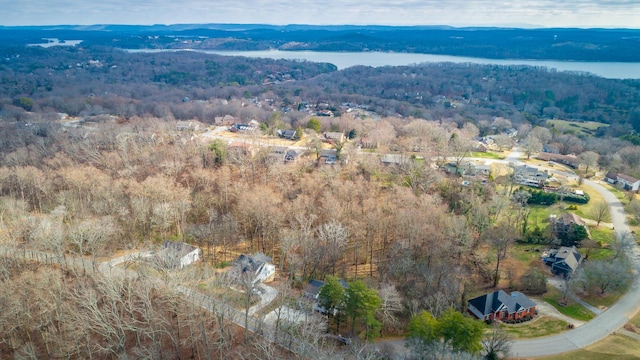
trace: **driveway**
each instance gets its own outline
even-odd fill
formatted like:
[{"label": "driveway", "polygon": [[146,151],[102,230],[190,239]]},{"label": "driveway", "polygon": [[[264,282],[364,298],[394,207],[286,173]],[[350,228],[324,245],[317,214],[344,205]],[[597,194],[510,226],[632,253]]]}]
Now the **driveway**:
[{"label": "driveway", "polygon": [[[631,319],[640,309],[640,279],[636,279],[627,293],[616,303],[587,323],[579,327],[558,335],[541,338],[515,341],[512,347],[512,352],[515,357],[532,357],[559,354],[588,346],[606,337],[619,329]],[[593,181],[585,180],[586,184],[602,195],[609,206],[613,225],[616,231],[616,236],[619,238],[630,230],[626,222],[626,216],[622,205],[616,197],[605,188]],[[629,256],[636,272],[640,267],[640,250],[636,244]],[[565,172],[561,172],[562,175],[571,175]]]}]

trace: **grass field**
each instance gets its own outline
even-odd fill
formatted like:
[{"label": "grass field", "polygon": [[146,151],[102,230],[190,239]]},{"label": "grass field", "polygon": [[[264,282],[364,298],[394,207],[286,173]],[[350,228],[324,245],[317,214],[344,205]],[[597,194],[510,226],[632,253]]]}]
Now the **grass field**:
[{"label": "grass field", "polygon": [[492,152],[470,152],[469,157],[474,158],[479,158],[494,159],[499,160],[504,159],[507,157],[505,155]]},{"label": "grass field", "polygon": [[607,127],[610,125],[602,123],[590,121],[584,122],[576,122],[564,120],[547,120],[548,127],[557,129],[563,133],[572,133],[576,135],[594,136],[596,131],[600,127]]},{"label": "grass field", "polygon": [[636,360],[640,359],[640,341],[628,337],[623,335],[611,335],[603,340],[584,349],[552,356],[535,358],[542,360],[600,360],[604,359],[627,360]]},{"label": "grass field", "polygon": [[499,327],[505,331],[516,339],[541,337],[560,333],[567,330],[567,323],[561,320],[555,319],[549,317],[541,316],[541,317],[532,321],[519,324],[501,324]]},{"label": "grass field", "polygon": [[581,305],[569,300],[569,303],[565,306],[560,305],[559,302],[563,298],[563,294],[558,290],[550,286],[547,288],[549,289],[543,298],[544,301],[550,304],[556,308],[559,312],[565,315],[577,320],[586,321],[593,319],[594,315],[592,312],[585,308]]}]

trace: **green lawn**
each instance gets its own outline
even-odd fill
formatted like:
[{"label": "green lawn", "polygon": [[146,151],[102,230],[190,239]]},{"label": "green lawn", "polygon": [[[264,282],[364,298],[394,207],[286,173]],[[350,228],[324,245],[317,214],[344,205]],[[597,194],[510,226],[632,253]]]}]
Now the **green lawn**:
[{"label": "green lawn", "polygon": [[560,333],[567,330],[567,323],[561,320],[551,318],[542,316],[540,318],[527,322],[519,324],[500,324],[500,328],[505,331],[516,339],[541,337]]},{"label": "green lawn", "polygon": [[469,157],[474,158],[476,158],[497,159],[495,160],[505,159],[506,157],[505,155],[492,152],[470,152]]},{"label": "green lawn", "polygon": [[602,242],[602,244],[612,244],[615,239],[615,232],[611,229],[600,226],[599,228],[594,227],[590,227],[589,230],[592,239],[597,242]]},{"label": "green lawn", "polygon": [[592,312],[585,308],[581,305],[569,300],[568,304],[565,306],[560,305],[558,301],[562,300],[563,294],[558,290],[550,286],[549,289],[543,298],[543,300],[553,306],[561,313],[574,319],[583,321],[587,321],[591,320],[595,316]]},{"label": "green lawn", "polygon": [[576,122],[564,120],[547,120],[547,126],[551,128],[552,127],[557,129],[563,133],[573,133],[576,135],[595,136],[595,131],[600,127],[607,127],[610,125],[602,123],[590,121],[584,122]]}]

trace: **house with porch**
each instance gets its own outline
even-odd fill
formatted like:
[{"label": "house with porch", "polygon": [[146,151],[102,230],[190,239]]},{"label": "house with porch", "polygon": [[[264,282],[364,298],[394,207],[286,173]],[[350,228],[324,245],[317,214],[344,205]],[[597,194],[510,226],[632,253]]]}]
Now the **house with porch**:
[{"label": "house with porch", "polygon": [[575,246],[570,247],[562,247],[558,249],[553,249],[543,254],[543,262],[551,267],[551,273],[565,277],[570,277],[578,268],[583,260],[583,258]]},{"label": "house with porch", "polygon": [[518,320],[533,317],[536,313],[536,304],[525,295],[519,292],[515,291],[509,294],[502,290],[498,290],[469,300],[467,309],[469,313],[475,317],[484,321],[491,321],[496,320],[507,321]]}]

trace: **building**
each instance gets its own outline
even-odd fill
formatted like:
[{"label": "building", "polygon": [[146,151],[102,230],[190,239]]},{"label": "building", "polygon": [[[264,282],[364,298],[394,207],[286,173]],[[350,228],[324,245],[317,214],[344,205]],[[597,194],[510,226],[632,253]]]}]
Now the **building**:
[{"label": "building", "polygon": [[238,257],[236,264],[240,273],[234,275],[239,276],[245,274],[254,278],[252,280],[253,284],[272,281],[275,277],[275,265],[270,264],[271,258],[261,253],[257,253],[251,256],[243,254]]},{"label": "building", "polygon": [[201,251],[199,248],[183,242],[174,242],[166,240],[163,245],[163,249],[158,254],[158,260],[166,267],[174,269],[178,268],[181,269],[192,264],[200,259]]},{"label": "building", "polygon": [[512,320],[527,319],[533,317],[536,313],[536,304],[522,293],[515,291],[509,295],[504,290],[500,290],[479,296],[468,301],[468,312],[475,317],[484,321],[501,320]]},{"label": "building", "polygon": [[537,168],[525,165],[514,167],[514,182],[518,184],[542,188],[544,185],[545,181],[549,179],[549,175],[546,171],[542,171]]},{"label": "building", "polygon": [[[313,301],[313,310],[325,314],[329,311],[323,307],[318,304],[318,297],[320,290],[325,284],[325,282],[315,279],[309,280],[309,282],[305,290],[304,297],[312,301]],[[342,286],[345,289],[349,288],[348,283],[342,279],[337,280]],[[336,314],[336,310],[334,309],[334,315]]]},{"label": "building", "polygon": [[560,275],[564,277],[570,277],[577,269],[580,265],[583,259],[582,255],[578,252],[577,247],[574,246],[570,247],[563,247],[551,250],[547,253],[543,254],[543,261],[551,267],[551,272],[557,275]]}]

